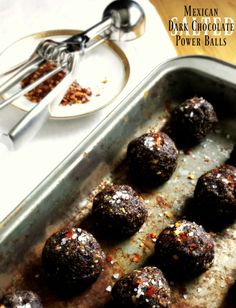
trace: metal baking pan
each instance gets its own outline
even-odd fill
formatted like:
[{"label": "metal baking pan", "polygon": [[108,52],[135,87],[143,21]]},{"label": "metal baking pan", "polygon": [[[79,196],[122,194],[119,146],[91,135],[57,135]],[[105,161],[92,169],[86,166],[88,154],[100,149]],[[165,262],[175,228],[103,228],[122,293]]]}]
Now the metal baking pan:
[{"label": "metal baking pan", "polygon": [[[96,128],[2,223],[0,229],[0,287],[1,293],[10,288],[30,289],[37,292],[41,297],[45,307],[103,307],[108,305],[111,295],[106,290],[107,286],[115,284],[112,274],[117,273],[122,274],[148,263],[154,247],[153,233],[157,234],[166,226],[180,217],[186,200],[192,195],[197,178],[204,172],[225,162],[235,142],[236,136],[236,72],[235,67],[212,58],[196,56],[190,56],[171,60],[156,68]],[[177,169],[169,181],[155,190],[145,191],[134,185],[129,177],[124,159],[127,145],[130,140],[153,127],[162,127],[167,121],[172,106],[194,95],[203,96],[214,105],[220,119],[218,127],[199,145],[187,153],[180,152]],[[104,270],[98,280],[86,291],[72,298],[61,298],[49,290],[41,266],[40,256],[43,245],[48,236],[65,225],[79,225],[93,233],[109,257]],[[199,277],[190,282],[175,283],[171,282],[173,297],[173,307],[204,307],[208,308],[231,307],[228,294],[236,278],[236,225],[230,225],[221,232],[213,233],[216,243],[216,254],[213,267]],[[136,235],[123,242],[111,242],[98,236],[95,228],[91,225],[89,215],[91,207],[91,198],[106,182],[127,183],[135,187],[144,198],[150,215],[142,228]]]}]

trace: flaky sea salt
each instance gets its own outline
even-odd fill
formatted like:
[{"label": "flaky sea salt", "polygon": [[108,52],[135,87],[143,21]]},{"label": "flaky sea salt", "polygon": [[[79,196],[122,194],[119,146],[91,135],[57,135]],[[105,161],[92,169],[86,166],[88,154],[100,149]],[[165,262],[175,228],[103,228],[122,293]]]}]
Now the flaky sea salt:
[{"label": "flaky sea salt", "polygon": [[106,287],[106,291],[109,292],[113,291],[112,290],[112,286],[110,285]]},{"label": "flaky sea salt", "polygon": [[114,273],[112,277],[117,280],[118,278],[119,280],[119,273]]}]

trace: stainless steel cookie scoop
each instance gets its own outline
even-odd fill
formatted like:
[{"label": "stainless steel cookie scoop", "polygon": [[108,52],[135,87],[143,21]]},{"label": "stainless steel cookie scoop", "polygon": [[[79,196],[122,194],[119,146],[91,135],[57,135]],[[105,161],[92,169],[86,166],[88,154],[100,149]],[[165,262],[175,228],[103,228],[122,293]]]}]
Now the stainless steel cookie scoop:
[{"label": "stainless steel cookie scoop", "polygon": [[[78,64],[83,54],[88,52],[107,40],[113,40],[126,41],[136,39],[144,33],[145,29],[145,15],[141,6],[136,1],[122,0],[117,0],[108,5],[104,11],[102,20],[87,30],[83,32],[73,36],[62,42],[58,42],[51,40],[45,40],[39,44],[29,59],[20,65],[16,66],[16,73],[3,83],[0,87],[0,95],[2,95],[14,86],[33,71],[37,69],[40,64],[49,61],[55,65],[55,69],[28,86],[4,100],[0,101],[0,109],[5,107],[52,76],[62,70],[66,72],[66,77],[39,103],[33,108],[7,133],[2,134],[0,140],[11,149],[17,149],[24,143],[32,138],[40,129],[49,116],[49,107],[54,100],[59,104],[61,99],[69,86],[68,79],[72,83],[75,78],[76,72],[75,68],[78,68]],[[8,70],[13,72],[12,68]],[[66,87],[62,85],[66,83]],[[5,71],[4,75],[8,74]]]}]

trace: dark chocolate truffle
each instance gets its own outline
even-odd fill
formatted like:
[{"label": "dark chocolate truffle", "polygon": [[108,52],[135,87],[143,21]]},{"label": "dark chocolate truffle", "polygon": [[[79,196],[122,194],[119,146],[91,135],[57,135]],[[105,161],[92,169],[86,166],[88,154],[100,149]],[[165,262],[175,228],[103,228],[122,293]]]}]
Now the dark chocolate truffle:
[{"label": "dark chocolate truffle", "polygon": [[224,165],[220,167],[215,168],[202,175],[198,180],[195,189],[194,194],[197,204],[197,206],[203,208],[206,217],[231,218],[236,218],[236,168],[232,166],[228,165]]},{"label": "dark chocolate truffle", "polygon": [[48,277],[55,287],[62,289],[72,290],[75,288],[82,288],[86,285],[94,281],[98,277],[101,272],[105,256],[99,244],[93,236],[93,235],[79,228],[72,228],[59,231],[48,238],[43,249],[42,256],[42,260],[45,271]]},{"label": "dark chocolate truffle", "polygon": [[111,237],[118,237],[129,236],[133,234],[138,231],[144,222],[147,216],[147,211],[145,207],[144,203],[142,199],[130,186],[126,185],[115,185],[106,188],[100,192],[96,195],[93,201],[93,206],[92,211],[93,217],[95,224],[99,226],[100,230],[107,233]]},{"label": "dark chocolate truffle", "polygon": [[4,295],[3,297],[0,301],[0,307],[3,308],[43,308],[43,307],[39,298],[37,294],[36,294],[31,291],[27,291],[20,290]]},{"label": "dark chocolate truffle", "polygon": [[142,269],[135,270],[128,274],[120,278],[115,284],[112,290],[112,296],[114,301],[118,307],[141,307],[150,308],[154,307],[159,308],[166,307],[170,307],[171,303],[171,295],[170,288],[165,278],[162,273],[158,268],[154,267],[146,267]]},{"label": "dark chocolate truffle", "polygon": [[193,222],[182,220],[164,229],[158,236],[155,247],[155,258],[158,267],[159,267],[170,277],[181,279],[182,277],[187,278],[191,278],[207,270],[212,265],[214,257],[214,242],[210,235],[200,226]]},{"label": "dark chocolate truffle", "polygon": [[173,141],[171,140],[169,136],[162,132],[149,132],[135,139],[129,143],[127,151],[127,159],[130,169],[133,174],[141,183],[145,184],[145,183],[157,185],[168,180],[171,176],[176,168],[177,164],[178,152]]},{"label": "dark chocolate truffle", "polygon": [[217,117],[213,107],[208,101],[201,97],[194,97],[187,100],[177,106],[173,111],[171,119],[171,125],[172,133],[175,137],[178,143],[189,146],[193,145],[201,141],[212,129],[214,125],[217,121]]}]

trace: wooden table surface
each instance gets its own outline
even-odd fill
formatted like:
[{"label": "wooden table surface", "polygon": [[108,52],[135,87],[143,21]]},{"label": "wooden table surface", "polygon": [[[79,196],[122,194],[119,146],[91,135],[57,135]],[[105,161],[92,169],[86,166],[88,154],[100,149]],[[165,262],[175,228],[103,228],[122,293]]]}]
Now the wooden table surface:
[{"label": "wooden table surface", "polygon": [[[233,34],[229,36],[225,36],[223,32],[219,37],[213,36],[213,32],[209,33],[210,37],[214,39],[214,44],[220,44],[220,36],[221,38],[221,44],[225,44],[223,41],[224,37],[226,40],[226,46],[205,46],[205,40],[204,33],[201,32],[200,41],[200,46],[176,46],[176,37],[171,35],[171,31],[169,31],[169,20],[174,16],[178,18],[178,22],[182,22],[184,15],[184,7],[191,5],[192,8],[214,8],[218,9],[218,13],[216,17],[220,17],[222,22],[224,22],[224,17],[231,17],[236,22],[236,0],[150,0],[157,10],[174,45],[178,54],[180,55],[195,54],[204,54],[222,59],[223,60],[236,64],[236,28],[233,33]],[[202,16],[195,16],[191,15],[186,17],[189,24],[191,25],[192,19],[194,16],[197,20],[201,20]],[[181,38],[186,38],[186,32],[184,32]],[[190,36],[188,36],[193,38],[191,30],[190,32]],[[210,17],[212,22],[214,17]],[[182,43],[186,44],[185,39]],[[196,38],[195,41],[196,44]]]}]

